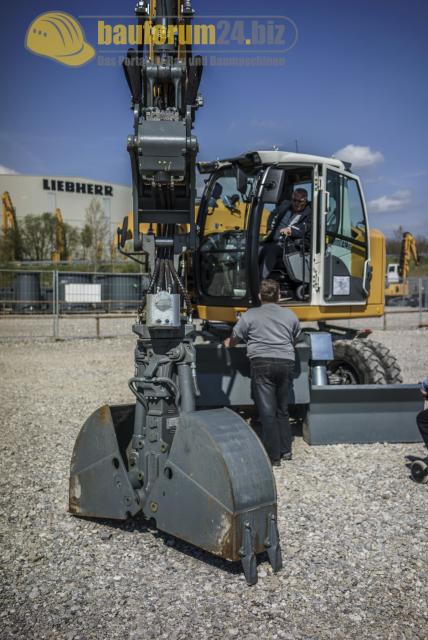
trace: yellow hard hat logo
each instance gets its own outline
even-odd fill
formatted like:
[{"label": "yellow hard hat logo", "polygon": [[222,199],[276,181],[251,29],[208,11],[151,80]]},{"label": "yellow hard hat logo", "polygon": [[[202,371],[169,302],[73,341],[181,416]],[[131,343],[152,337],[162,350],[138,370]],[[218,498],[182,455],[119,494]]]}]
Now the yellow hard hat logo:
[{"label": "yellow hard hat logo", "polygon": [[83,29],[77,20],[67,13],[61,12],[48,12],[38,16],[31,24],[26,35],[25,45],[30,51],[39,55],[48,57],[68,66],[79,66],[85,64],[95,56],[95,49],[85,41]]}]

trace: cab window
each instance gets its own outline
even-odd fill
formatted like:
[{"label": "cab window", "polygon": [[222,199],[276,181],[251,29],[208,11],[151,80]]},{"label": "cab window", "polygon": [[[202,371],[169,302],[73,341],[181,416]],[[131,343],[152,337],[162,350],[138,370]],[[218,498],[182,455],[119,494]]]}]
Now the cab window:
[{"label": "cab window", "polygon": [[206,195],[206,205],[200,250],[200,267],[201,287],[204,295],[212,297],[226,297],[238,300],[243,298],[247,295],[246,252],[247,228],[251,198],[250,195],[254,178],[248,177],[245,194],[239,191],[234,171],[230,168],[223,171],[212,183]]},{"label": "cab window", "polygon": [[325,243],[326,271],[325,291],[327,299],[338,297],[354,296],[358,299],[368,253],[368,242],[366,220],[359,186],[356,180],[328,169],[327,173],[326,190],[328,194],[328,204],[325,221]]}]

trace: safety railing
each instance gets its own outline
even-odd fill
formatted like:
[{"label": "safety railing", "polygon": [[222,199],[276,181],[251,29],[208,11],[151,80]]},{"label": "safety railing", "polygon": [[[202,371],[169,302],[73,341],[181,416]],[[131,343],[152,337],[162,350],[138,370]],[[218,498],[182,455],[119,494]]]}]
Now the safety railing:
[{"label": "safety railing", "polygon": [[[102,323],[113,327],[108,335],[118,335],[117,320],[127,319],[127,327],[129,332],[129,318],[135,317],[148,281],[144,274],[49,271],[30,271],[0,270],[0,337],[15,337],[19,332],[16,322],[17,318],[24,337],[51,337],[60,338],[64,332],[60,330],[72,326],[71,319],[76,321],[82,329],[74,329],[73,334],[102,336],[101,319],[112,321]],[[125,330],[119,330],[119,335],[123,334]],[[82,321],[86,321],[84,328]]]},{"label": "safety railing", "polygon": [[[54,271],[0,270],[0,338],[41,337],[65,338],[70,337],[105,337],[130,335],[132,323],[148,284],[148,275],[132,273],[115,273]],[[385,315],[380,319],[348,320],[348,326],[372,323],[375,328],[386,329],[428,327],[428,277],[409,279],[402,294],[390,298],[385,308]]]}]

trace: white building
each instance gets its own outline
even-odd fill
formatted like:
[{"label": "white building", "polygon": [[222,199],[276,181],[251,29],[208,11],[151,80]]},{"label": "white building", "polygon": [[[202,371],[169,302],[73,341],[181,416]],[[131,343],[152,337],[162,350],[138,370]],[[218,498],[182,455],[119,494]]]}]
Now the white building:
[{"label": "white building", "polygon": [[54,212],[56,208],[60,209],[65,222],[71,225],[82,228],[85,223],[85,212],[94,197],[100,201],[105,217],[109,222],[112,239],[115,235],[117,226],[132,209],[132,187],[111,183],[105,183],[87,178],[58,176],[33,176],[17,174],[2,174],[0,178],[0,193],[9,192],[18,220],[29,214],[39,215],[45,212]]}]

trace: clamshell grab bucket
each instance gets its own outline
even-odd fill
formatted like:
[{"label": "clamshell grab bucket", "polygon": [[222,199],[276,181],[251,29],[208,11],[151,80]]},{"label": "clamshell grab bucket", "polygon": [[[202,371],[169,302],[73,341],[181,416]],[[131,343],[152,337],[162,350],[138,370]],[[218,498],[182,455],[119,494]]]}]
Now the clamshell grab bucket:
[{"label": "clamshell grab bucket", "polygon": [[147,517],[155,519],[157,528],[230,561],[242,561],[247,581],[251,584],[257,580],[255,554],[266,550],[275,571],[282,566],[277,527],[276,487],[269,459],[259,439],[249,426],[235,412],[224,408],[181,414],[170,449],[165,452],[147,449],[143,488],[136,490],[131,484],[126,452],[132,437],[135,405],[100,407],[84,424],[75,445],[71,467],[69,509],[75,515],[117,519],[125,519],[141,510]]}]

